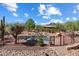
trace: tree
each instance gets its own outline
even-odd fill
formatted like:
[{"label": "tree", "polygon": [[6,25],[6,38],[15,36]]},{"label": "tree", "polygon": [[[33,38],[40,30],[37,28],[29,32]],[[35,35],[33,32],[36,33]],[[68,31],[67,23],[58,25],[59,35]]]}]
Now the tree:
[{"label": "tree", "polygon": [[71,31],[71,32],[76,30],[76,23],[73,21],[69,21],[65,23],[65,27],[67,31]]},{"label": "tree", "polygon": [[34,30],[38,32],[42,31],[43,27],[40,25],[36,25],[35,28],[37,30]]},{"label": "tree", "polygon": [[79,31],[79,20],[77,20],[76,22],[75,20],[76,25],[75,28],[76,26],[76,31]]},{"label": "tree", "polygon": [[38,39],[38,43],[41,47],[44,43],[43,41],[45,40],[41,37],[39,37]]},{"label": "tree", "polygon": [[35,30],[35,24],[33,20],[33,19],[30,18],[30,20],[29,18],[25,24],[25,28],[29,31],[33,30],[34,28]]},{"label": "tree", "polygon": [[11,29],[11,33],[15,39],[15,44],[17,44],[17,38],[18,34],[20,34],[24,29],[25,28],[21,25],[19,24],[15,24],[13,25],[12,25],[10,29]]},{"label": "tree", "polygon": [[73,39],[72,43],[73,41],[74,43],[74,31],[76,31],[77,27],[75,26],[77,26],[75,22],[76,21],[69,21],[65,23],[66,30],[72,33],[73,34],[70,34],[72,39]]},{"label": "tree", "polygon": [[60,32],[61,31],[65,31],[65,27],[64,24],[60,23],[56,23],[56,28],[57,30],[56,31]]}]

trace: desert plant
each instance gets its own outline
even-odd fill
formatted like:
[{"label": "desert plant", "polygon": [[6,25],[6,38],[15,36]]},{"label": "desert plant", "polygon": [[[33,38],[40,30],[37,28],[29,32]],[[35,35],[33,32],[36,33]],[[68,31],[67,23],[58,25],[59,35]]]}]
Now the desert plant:
[{"label": "desert plant", "polygon": [[17,38],[18,34],[20,34],[24,29],[24,27],[18,24],[13,24],[15,25],[12,25],[10,29],[11,29],[11,33],[15,39],[15,44],[17,44]]},{"label": "desert plant", "polygon": [[44,42],[43,38],[41,36],[37,38],[39,39],[37,40],[39,45],[42,46],[43,46]]},{"label": "desert plant", "polygon": [[3,46],[5,43],[5,38],[4,40],[5,30],[5,16],[3,16],[3,20],[1,20],[1,37],[3,42]]},{"label": "desert plant", "polygon": [[33,20],[34,19],[28,19],[26,23],[25,24],[25,28],[29,31],[30,31],[34,29],[35,29],[35,24]]}]

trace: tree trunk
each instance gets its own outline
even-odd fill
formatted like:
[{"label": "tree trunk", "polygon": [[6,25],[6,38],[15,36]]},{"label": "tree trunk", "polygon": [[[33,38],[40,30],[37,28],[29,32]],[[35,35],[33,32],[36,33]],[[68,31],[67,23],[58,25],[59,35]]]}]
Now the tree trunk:
[{"label": "tree trunk", "polygon": [[2,37],[3,45],[5,45],[5,40],[3,35]]},{"label": "tree trunk", "polygon": [[50,37],[50,47],[52,45],[51,36]]},{"label": "tree trunk", "polygon": [[12,36],[15,38],[15,44],[17,44],[17,35],[18,34]]},{"label": "tree trunk", "polygon": [[5,33],[4,32],[4,28],[2,28],[2,36],[3,46],[5,44],[5,40],[4,37]]},{"label": "tree trunk", "polygon": [[17,39],[15,39],[15,44],[17,44]]},{"label": "tree trunk", "polygon": [[72,32],[72,42],[73,44],[75,40],[74,39],[74,32]]},{"label": "tree trunk", "polygon": [[60,47],[61,45],[61,35],[60,37]]},{"label": "tree trunk", "polygon": [[15,44],[17,44],[17,34],[15,37]]},{"label": "tree trunk", "polygon": [[60,45],[62,45],[62,34],[60,32]]},{"label": "tree trunk", "polygon": [[2,30],[2,36],[3,46],[5,44],[4,33],[4,27]]}]

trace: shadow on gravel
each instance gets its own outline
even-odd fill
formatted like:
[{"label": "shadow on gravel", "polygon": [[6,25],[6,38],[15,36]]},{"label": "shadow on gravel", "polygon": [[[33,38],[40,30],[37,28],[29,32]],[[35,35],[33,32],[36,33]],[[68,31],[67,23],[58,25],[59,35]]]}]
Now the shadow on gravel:
[{"label": "shadow on gravel", "polygon": [[2,45],[4,44],[0,44],[0,48],[4,47],[5,45],[6,44]]},{"label": "shadow on gravel", "polygon": [[67,50],[71,50],[72,49],[76,50],[79,49],[79,45],[72,47],[68,47]]}]

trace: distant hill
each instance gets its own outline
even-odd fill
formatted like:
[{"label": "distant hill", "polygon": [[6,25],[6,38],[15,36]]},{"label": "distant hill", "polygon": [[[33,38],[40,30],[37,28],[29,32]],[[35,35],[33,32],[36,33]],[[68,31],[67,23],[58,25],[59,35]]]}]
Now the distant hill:
[{"label": "distant hill", "polygon": [[49,26],[53,25],[56,25],[56,23],[52,23],[45,25],[47,26],[51,25]]}]

